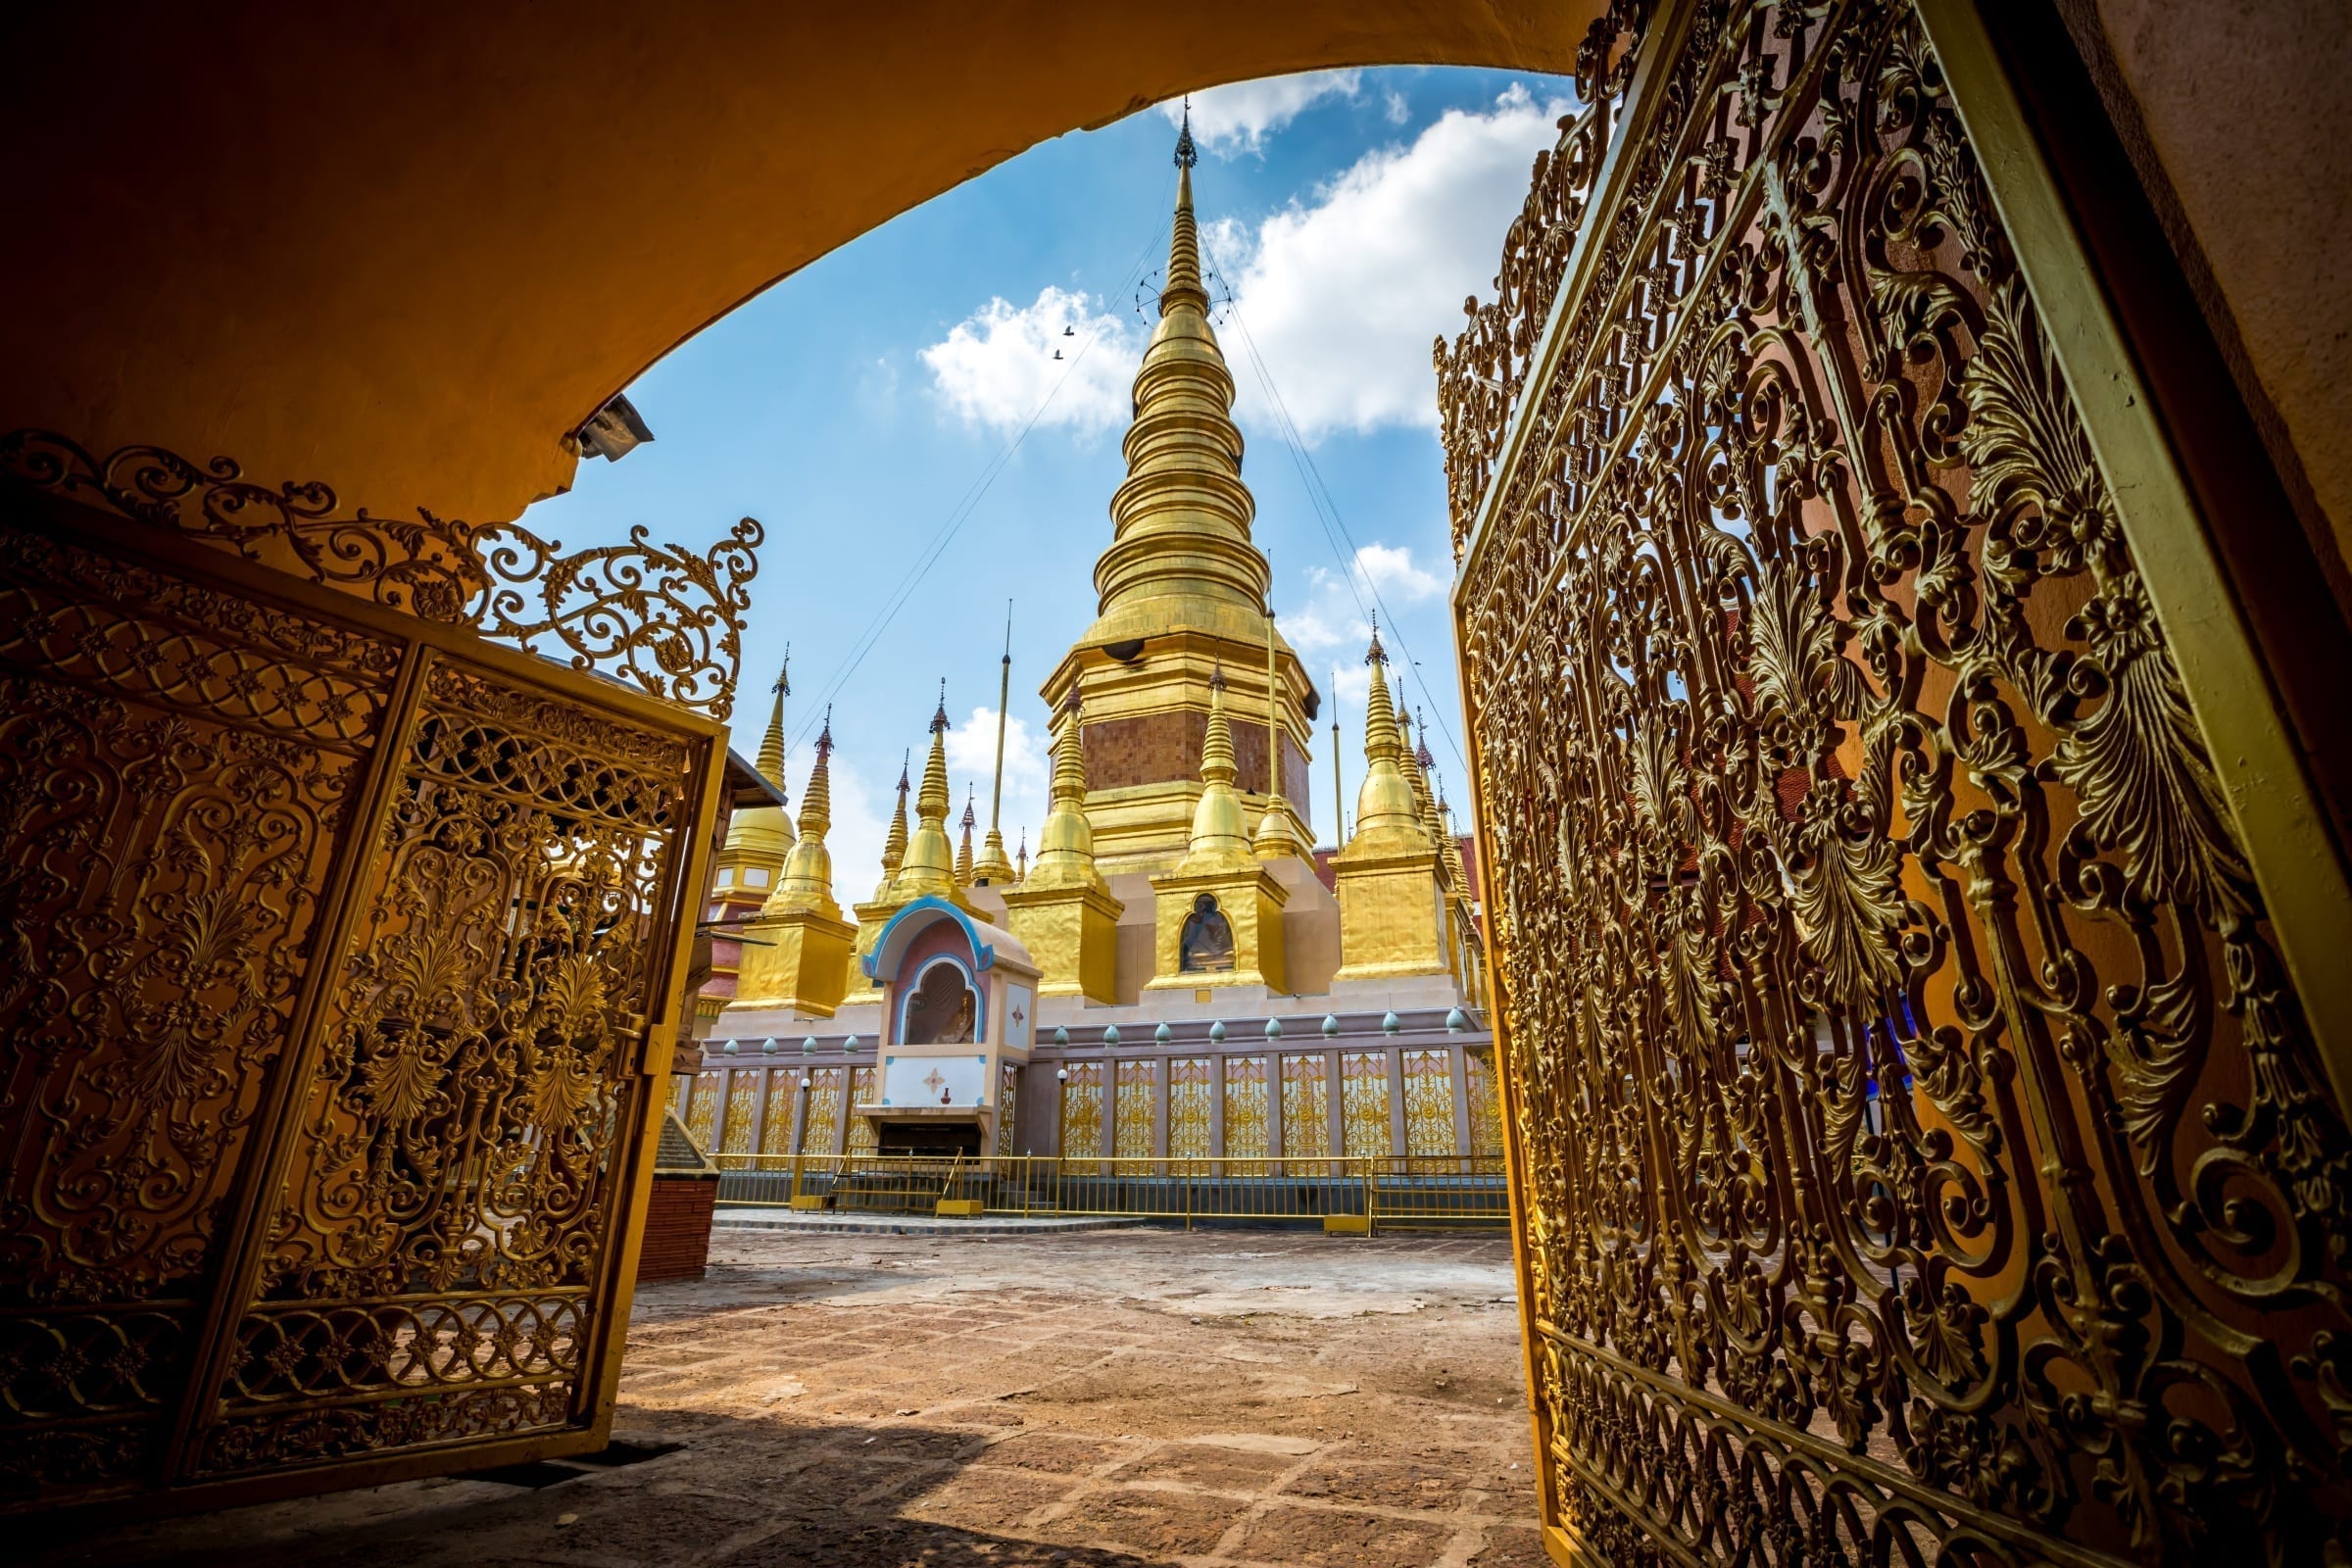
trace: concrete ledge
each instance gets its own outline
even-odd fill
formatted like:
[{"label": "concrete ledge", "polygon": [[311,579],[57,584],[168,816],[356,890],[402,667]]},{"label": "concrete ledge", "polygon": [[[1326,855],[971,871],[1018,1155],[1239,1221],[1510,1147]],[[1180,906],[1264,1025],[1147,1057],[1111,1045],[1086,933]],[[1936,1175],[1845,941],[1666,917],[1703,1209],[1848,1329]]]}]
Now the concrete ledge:
[{"label": "concrete ledge", "polygon": [[834,1234],[943,1235],[1037,1235],[1141,1227],[1152,1222],[1144,1216],[1002,1216],[939,1217],[928,1215],[858,1214],[854,1211],[809,1212],[760,1206],[723,1205],[716,1209],[712,1221],[713,1230],[790,1231]]}]

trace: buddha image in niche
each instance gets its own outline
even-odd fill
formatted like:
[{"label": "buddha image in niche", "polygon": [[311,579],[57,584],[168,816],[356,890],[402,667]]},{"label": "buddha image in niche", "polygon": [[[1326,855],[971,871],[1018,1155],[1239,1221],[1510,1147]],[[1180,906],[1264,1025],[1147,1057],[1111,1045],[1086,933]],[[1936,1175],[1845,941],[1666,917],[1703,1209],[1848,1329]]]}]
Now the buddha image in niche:
[{"label": "buddha image in niche", "polygon": [[976,1014],[973,994],[955,965],[942,962],[925,971],[907,1007],[904,1045],[966,1043],[974,1042]]},{"label": "buddha image in niche", "polygon": [[1188,916],[1180,936],[1180,967],[1183,972],[1227,972],[1235,967],[1234,943],[1230,924],[1219,908],[1213,895],[1202,894],[1196,900],[1193,912]]}]

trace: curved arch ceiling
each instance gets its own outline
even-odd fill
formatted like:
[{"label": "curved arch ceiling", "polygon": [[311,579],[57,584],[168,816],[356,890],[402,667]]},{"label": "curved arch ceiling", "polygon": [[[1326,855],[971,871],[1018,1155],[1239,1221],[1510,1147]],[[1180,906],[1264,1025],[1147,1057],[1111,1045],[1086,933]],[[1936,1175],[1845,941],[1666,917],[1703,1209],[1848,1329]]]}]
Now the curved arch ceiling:
[{"label": "curved arch ceiling", "polygon": [[132,442],[240,460],[255,480],[326,479],[348,506],[498,520],[570,482],[564,436],[662,354],[755,292],[867,229],[1044,139],[1209,84],[1309,69],[1395,63],[1489,65],[1567,74],[1599,0],[1205,0],[1152,8],[1110,0],[873,0],[863,4],[577,0],[565,6],[286,7],[60,6],[15,25],[0,122],[19,153],[18,241],[0,249],[9,306],[0,316],[0,428],[54,428],[100,453]]}]

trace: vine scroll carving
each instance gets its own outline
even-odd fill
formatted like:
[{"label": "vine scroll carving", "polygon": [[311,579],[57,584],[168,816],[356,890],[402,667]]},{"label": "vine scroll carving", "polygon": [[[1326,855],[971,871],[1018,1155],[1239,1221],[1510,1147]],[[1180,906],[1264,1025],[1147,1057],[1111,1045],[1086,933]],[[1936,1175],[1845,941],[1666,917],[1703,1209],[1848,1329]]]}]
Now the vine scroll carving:
[{"label": "vine scroll carving", "polygon": [[1549,1526],[1596,1559],[1619,1563],[2331,1562],[2352,1548],[2352,1325],[2346,1307],[2352,1147],[2269,934],[2262,902],[2126,531],[1920,19],[1907,4],[1712,1],[1681,7],[1672,49],[1616,118],[1621,177],[1582,220],[1577,284],[1550,307],[1550,357],[1476,419],[1484,325],[1440,356],[1462,580],[1456,602],[1491,874],[1495,966]]},{"label": "vine scroll carving", "polygon": [[620,1272],[631,1195],[649,1172],[657,1055],[676,1018],[680,941],[706,858],[756,522],[704,557],[633,542],[564,558],[520,530],[340,519],[323,485],[251,486],[225,462],[202,469],[149,447],[95,461],[68,442],[20,432],[0,447],[0,1510],[142,1494],[215,1498],[341,1484],[601,1445],[628,1283]]}]

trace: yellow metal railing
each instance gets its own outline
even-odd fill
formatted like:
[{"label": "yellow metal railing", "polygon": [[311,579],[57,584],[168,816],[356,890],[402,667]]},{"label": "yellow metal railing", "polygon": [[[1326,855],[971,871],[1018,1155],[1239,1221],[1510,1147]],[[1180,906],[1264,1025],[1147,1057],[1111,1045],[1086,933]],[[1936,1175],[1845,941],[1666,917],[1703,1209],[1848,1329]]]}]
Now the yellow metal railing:
[{"label": "yellow metal railing", "polygon": [[730,1205],[839,1209],[865,1212],[1143,1217],[1163,1220],[1320,1223],[1332,1230],[1506,1224],[1508,1204],[1500,1156],[1121,1159],[1029,1155],[979,1156],[719,1154],[719,1202]]}]

